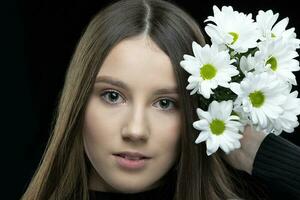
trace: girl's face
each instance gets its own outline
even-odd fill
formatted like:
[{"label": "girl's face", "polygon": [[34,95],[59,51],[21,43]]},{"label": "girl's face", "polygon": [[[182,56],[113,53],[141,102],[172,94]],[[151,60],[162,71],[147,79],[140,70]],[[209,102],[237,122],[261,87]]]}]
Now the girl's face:
[{"label": "girl's face", "polygon": [[[85,151],[92,165],[92,169],[89,179],[89,186],[91,190],[133,193],[149,190],[161,184],[162,178],[173,165],[179,154],[180,118],[180,113],[177,103],[179,99],[175,77],[169,57],[148,37],[135,37],[124,40],[114,47],[104,61],[97,76],[92,93],[89,99],[85,116],[83,139]],[[115,155],[125,151],[140,153],[150,158],[139,160],[131,160]]]}]

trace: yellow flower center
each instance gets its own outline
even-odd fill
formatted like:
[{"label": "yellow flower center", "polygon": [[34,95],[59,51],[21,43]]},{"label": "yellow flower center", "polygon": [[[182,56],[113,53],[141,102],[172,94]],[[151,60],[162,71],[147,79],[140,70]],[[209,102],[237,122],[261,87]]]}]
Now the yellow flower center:
[{"label": "yellow flower center", "polygon": [[273,33],[271,33],[271,37],[274,38],[277,36]]},{"label": "yellow flower center", "polygon": [[229,34],[233,36],[233,40],[231,44],[231,45],[235,43],[239,37],[239,34],[234,32],[229,32]]},{"label": "yellow flower center", "polygon": [[216,135],[220,135],[224,132],[225,128],[225,124],[224,121],[218,119],[214,119],[210,124],[210,129],[212,133]]},{"label": "yellow flower center", "polygon": [[250,92],[249,97],[251,102],[253,106],[257,108],[263,105],[265,98],[264,94],[260,91],[255,91],[251,93]]},{"label": "yellow flower center", "polygon": [[202,66],[200,70],[200,76],[205,80],[209,80],[215,77],[215,76],[217,72],[216,68],[212,65],[210,64],[206,64]]},{"label": "yellow flower center", "polygon": [[276,71],[277,67],[277,62],[276,58],[274,58],[273,56],[267,60],[266,64],[270,64],[272,66],[270,68],[274,71]]}]

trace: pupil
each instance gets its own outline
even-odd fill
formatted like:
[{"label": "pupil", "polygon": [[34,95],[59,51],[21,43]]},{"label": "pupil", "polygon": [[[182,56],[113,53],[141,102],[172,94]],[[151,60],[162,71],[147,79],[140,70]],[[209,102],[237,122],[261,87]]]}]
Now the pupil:
[{"label": "pupil", "polygon": [[116,92],[111,92],[109,95],[110,100],[115,101],[117,100],[118,94],[114,93]]},{"label": "pupil", "polygon": [[168,107],[168,100],[162,100],[161,102],[160,100],[160,105],[163,107]]}]

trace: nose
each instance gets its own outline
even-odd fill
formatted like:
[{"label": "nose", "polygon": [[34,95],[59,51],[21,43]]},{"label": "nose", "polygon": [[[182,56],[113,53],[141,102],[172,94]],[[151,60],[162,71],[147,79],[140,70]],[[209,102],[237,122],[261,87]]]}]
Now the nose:
[{"label": "nose", "polygon": [[126,121],[127,121],[126,125],[122,130],[122,137],[124,140],[137,141],[145,141],[147,140],[149,136],[149,132],[147,124],[146,113],[144,108],[142,107],[144,106],[137,106],[130,110]]}]

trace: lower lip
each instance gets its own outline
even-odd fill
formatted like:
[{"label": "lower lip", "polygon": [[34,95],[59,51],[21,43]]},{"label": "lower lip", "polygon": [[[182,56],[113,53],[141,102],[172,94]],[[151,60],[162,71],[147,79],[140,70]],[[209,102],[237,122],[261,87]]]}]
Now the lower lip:
[{"label": "lower lip", "polygon": [[113,155],[115,156],[118,163],[121,167],[129,169],[139,169],[144,167],[146,163],[146,162],[148,159],[132,160],[127,159],[117,155]]}]

